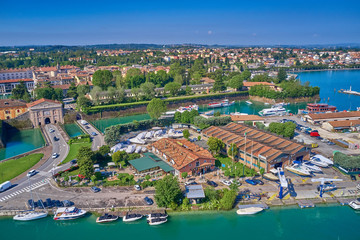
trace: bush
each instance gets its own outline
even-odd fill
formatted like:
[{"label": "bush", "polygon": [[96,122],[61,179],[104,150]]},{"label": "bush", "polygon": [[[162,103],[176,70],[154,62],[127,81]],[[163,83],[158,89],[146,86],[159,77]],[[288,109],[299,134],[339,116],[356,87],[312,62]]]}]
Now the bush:
[{"label": "bush", "polygon": [[360,168],[360,156],[351,156],[344,154],[340,152],[336,152],[334,155],[333,159],[335,164],[340,166],[345,169],[349,171],[358,171]]},{"label": "bush", "polygon": [[205,118],[200,116],[196,116],[194,119],[194,124],[201,129],[204,129],[210,126],[222,126],[227,124],[231,122],[231,118],[230,116],[220,117]]},{"label": "bush", "polygon": [[91,142],[91,138],[90,135],[86,134],[87,135],[82,135],[75,137],[72,138],[68,141],[69,145],[73,143],[89,143]]}]

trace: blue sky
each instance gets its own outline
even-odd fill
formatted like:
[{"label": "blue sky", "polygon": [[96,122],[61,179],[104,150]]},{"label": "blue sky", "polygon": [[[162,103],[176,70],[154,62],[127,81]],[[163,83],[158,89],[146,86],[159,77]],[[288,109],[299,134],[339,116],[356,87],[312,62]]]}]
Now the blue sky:
[{"label": "blue sky", "polygon": [[262,44],[324,44],[347,43],[360,43],[360,1],[307,0],[301,1],[250,1],[210,1],[183,0],[179,1],[120,1],[111,1],[107,0],[95,1],[90,0],[86,1],[66,0],[58,1],[18,0],[0,0],[0,46],[27,45],[34,44],[38,45],[53,44],[75,45],[121,43],[151,43],[162,44],[185,43],[253,45]]}]

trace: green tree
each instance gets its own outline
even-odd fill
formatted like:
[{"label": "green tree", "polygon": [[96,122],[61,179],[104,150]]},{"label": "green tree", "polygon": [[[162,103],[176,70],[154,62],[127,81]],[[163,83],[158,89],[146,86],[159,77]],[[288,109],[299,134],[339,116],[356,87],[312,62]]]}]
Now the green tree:
[{"label": "green tree", "polygon": [[243,84],[243,76],[241,75],[236,75],[230,79],[228,84],[229,86],[230,87],[234,89],[239,90],[242,88]]},{"label": "green tree", "polygon": [[77,106],[78,110],[83,111],[81,112],[86,112],[91,105],[92,105],[90,100],[87,98],[83,96],[79,96],[77,99]]},{"label": "green tree", "polygon": [[224,190],[223,196],[220,201],[220,207],[224,210],[229,210],[233,208],[236,198],[236,192],[232,190],[224,189],[223,192]]},{"label": "green tree", "polygon": [[167,208],[168,207],[173,203],[178,204],[182,196],[182,193],[176,177],[175,177],[171,175],[167,175],[162,179],[158,181],[155,187],[155,199],[158,206]]},{"label": "green tree", "polygon": [[171,96],[176,96],[178,93],[181,87],[181,85],[179,83],[175,82],[169,82],[171,83],[167,83],[164,88],[165,92],[169,92]]},{"label": "green tree", "polygon": [[287,76],[287,74],[285,68],[280,68],[278,72],[278,74],[277,78],[279,83],[284,82],[286,80]]},{"label": "green tree", "polygon": [[128,158],[128,154],[124,151],[118,151],[112,154],[112,161],[116,163],[118,166],[120,162],[124,162],[125,164],[122,164],[122,167],[124,167],[124,165],[126,165]]},{"label": "green tree", "polygon": [[218,111],[214,113],[214,117],[220,117],[221,113]]},{"label": "green tree", "polygon": [[67,96],[71,98],[77,99],[78,95],[77,91],[77,87],[76,87],[75,83],[71,83],[69,88],[67,92]]},{"label": "green tree", "polygon": [[146,82],[142,84],[141,84],[140,88],[142,91],[146,99],[151,99],[155,97],[155,90],[156,86],[151,82]]},{"label": "green tree", "polygon": [[181,114],[182,116],[181,112],[177,111],[176,111],[174,115],[174,119],[176,123],[181,123]]},{"label": "green tree", "polygon": [[212,137],[210,137],[207,142],[207,144],[209,147],[209,149],[211,152],[216,154],[220,152],[221,149],[225,147],[224,141],[223,143],[220,139],[219,139]]},{"label": "green tree", "polygon": [[103,91],[102,91],[101,87],[97,86],[94,86],[90,92],[90,93],[91,98],[96,102],[94,103],[99,104],[100,98],[101,95]]},{"label": "green tree", "polygon": [[90,86],[88,85],[79,85],[78,87],[77,85],[77,90],[78,96],[83,96],[90,92]]},{"label": "green tree", "polygon": [[140,95],[141,97],[142,92],[141,88],[139,88],[135,87],[131,89],[131,92],[134,96],[137,102],[138,101],[140,100]]},{"label": "green tree", "polygon": [[161,115],[162,113],[166,112],[167,109],[166,104],[163,100],[156,98],[155,98],[151,100],[147,106],[147,111],[151,118],[154,119],[158,119]]},{"label": "green tree", "polygon": [[12,99],[23,100],[30,103],[31,97],[29,93],[25,84],[25,82],[21,81],[20,82],[20,83],[15,86],[16,87],[12,89],[11,96]]},{"label": "green tree", "polygon": [[228,149],[228,157],[229,155],[232,159],[233,161],[234,159],[234,158],[238,153],[238,148],[235,143],[234,143],[230,144],[230,145]]},{"label": "green tree", "polygon": [[110,146],[106,145],[104,145],[100,147],[98,151],[102,156],[104,156],[110,153]]},{"label": "green tree", "polygon": [[213,91],[218,92],[218,91],[222,91],[226,90],[225,83],[224,85],[223,78],[223,71],[221,70],[216,70],[215,73],[215,82],[213,86]]},{"label": "green tree", "polygon": [[182,172],[181,175],[182,178],[184,179],[188,176],[188,172]]},{"label": "green tree", "polygon": [[183,136],[184,138],[189,139],[190,135],[190,134],[189,130],[185,129],[184,131],[183,129]]},{"label": "green tree", "polygon": [[191,115],[189,111],[184,111],[181,115],[181,122],[184,123],[190,123],[191,121]]},{"label": "green tree", "polygon": [[103,90],[107,90],[108,87],[112,85],[113,75],[110,70],[97,70],[93,75],[92,82],[94,86],[98,86]]},{"label": "green tree", "polygon": [[176,75],[174,78],[174,82],[179,83],[177,84],[183,85],[183,77],[180,75]]},{"label": "green tree", "polygon": [[78,161],[80,161],[84,159],[92,159],[92,158],[94,154],[94,153],[91,149],[90,147],[81,147],[78,152],[76,157]]},{"label": "green tree", "polygon": [[245,80],[249,80],[251,76],[251,72],[248,70],[246,70],[241,73],[243,74],[241,74],[243,79]]}]

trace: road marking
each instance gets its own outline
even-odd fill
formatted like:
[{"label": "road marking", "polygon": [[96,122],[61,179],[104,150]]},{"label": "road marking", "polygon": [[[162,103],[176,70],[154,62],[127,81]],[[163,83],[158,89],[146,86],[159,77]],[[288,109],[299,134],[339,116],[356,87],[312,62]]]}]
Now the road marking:
[{"label": "road marking", "polygon": [[277,198],[277,193],[275,193],[267,200],[271,200],[270,201],[274,199],[276,196]]}]

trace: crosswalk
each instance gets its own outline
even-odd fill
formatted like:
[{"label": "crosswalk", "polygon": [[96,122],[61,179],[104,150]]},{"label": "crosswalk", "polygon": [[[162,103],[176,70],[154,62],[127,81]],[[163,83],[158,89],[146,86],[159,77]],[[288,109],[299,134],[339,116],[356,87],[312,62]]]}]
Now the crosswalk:
[{"label": "crosswalk", "polygon": [[35,183],[31,184],[31,189],[30,186],[29,186],[17,191],[10,194],[1,198],[0,197],[0,202],[2,202],[10,199],[11,198],[16,196],[25,192],[30,192],[30,190],[33,190],[45,185],[49,183],[50,178],[47,178],[45,179]]}]

